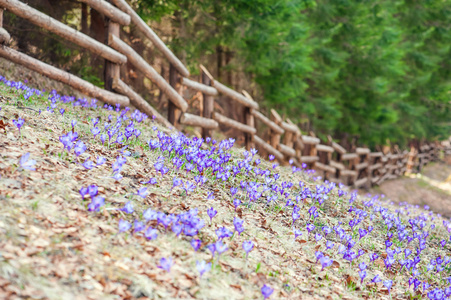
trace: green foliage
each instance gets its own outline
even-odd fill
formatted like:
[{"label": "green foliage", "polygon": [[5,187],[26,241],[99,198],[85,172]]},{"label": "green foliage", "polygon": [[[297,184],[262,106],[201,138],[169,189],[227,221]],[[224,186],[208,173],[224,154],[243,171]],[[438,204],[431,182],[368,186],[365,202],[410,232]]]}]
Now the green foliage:
[{"label": "green foliage", "polygon": [[172,48],[185,51],[187,61],[195,72],[198,61],[205,62],[215,54],[218,46],[233,51],[234,62],[225,67],[249,75],[258,86],[266,105],[279,109],[293,120],[301,121],[309,118],[311,129],[322,134],[332,134],[337,137],[359,137],[359,141],[370,146],[390,142],[405,145],[410,139],[433,139],[448,136],[450,131],[450,107],[451,9],[446,1],[376,0],[351,1],[314,0],[246,1],[242,0],[210,1],[140,0],[140,14],[147,19],[159,20],[168,14],[175,17],[174,25],[183,24],[184,28],[173,40]]}]

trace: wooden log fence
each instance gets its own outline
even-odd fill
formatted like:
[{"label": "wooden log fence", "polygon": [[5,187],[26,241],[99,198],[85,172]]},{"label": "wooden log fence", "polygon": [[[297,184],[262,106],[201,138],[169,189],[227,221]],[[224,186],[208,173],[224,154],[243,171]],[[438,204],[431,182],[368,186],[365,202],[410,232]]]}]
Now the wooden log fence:
[{"label": "wooden log fence", "polygon": [[[401,151],[396,145],[389,153],[373,152],[368,148],[357,147],[353,153],[349,153],[329,136],[325,144],[311,132],[307,135],[303,134],[297,125],[289,119],[283,119],[275,110],[271,109],[269,118],[260,112],[258,103],[244,90],[240,93],[214,79],[205,67],[200,65],[200,83],[189,78],[190,73],[184,65],[169,49],[155,33],[136,13],[125,0],[79,0],[107,16],[108,38],[105,45],[17,0],[0,0],[0,56],[38,72],[52,79],[65,83],[87,95],[98,99],[106,103],[126,106],[131,104],[157,121],[169,127],[179,125],[200,127],[204,138],[211,137],[214,130],[218,130],[220,125],[235,129],[244,134],[246,148],[256,147],[275,157],[281,163],[291,162],[297,166],[307,166],[316,170],[326,179],[358,188],[367,188],[402,175],[406,172],[418,172],[430,161],[438,160],[440,150],[445,155],[451,155],[451,140],[439,143],[420,143],[418,147],[411,146],[410,151]],[[101,89],[73,75],[37,60],[6,46],[11,38],[8,32],[2,28],[3,8],[106,59],[105,74],[105,89]],[[168,97],[168,118],[164,117],[120,78],[120,65],[127,61],[148,78]],[[169,83],[142,57],[120,38],[120,26],[126,26],[133,23],[155,46],[170,63]],[[244,124],[214,111],[215,98],[221,94],[234,102],[244,105]],[[200,116],[187,111],[190,107],[181,94],[182,86],[202,93]],[[256,122],[260,122],[267,127],[267,142],[257,135]]]}]

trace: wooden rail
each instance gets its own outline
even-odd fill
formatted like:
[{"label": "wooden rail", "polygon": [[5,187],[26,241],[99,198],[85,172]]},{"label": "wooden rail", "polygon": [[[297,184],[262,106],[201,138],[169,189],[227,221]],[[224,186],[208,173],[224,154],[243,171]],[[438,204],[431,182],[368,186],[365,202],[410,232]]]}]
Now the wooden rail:
[{"label": "wooden rail", "polygon": [[10,48],[4,46],[0,46],[0,56],[5,58],[15,63],[42,74],[54,80],[64,83],[89,96],[94,97],[106,103],[113,104],[119,104],[122,106],[127,106],[130,104],[128,97],[116,94],[102,89],[76,76],[61,70]]},{"label": "wooden rail", "polygon": [[[40,12],[17,0],[0,0],[0,8],[6,8],[13,13],[74,43],[106,59],[105,74],[105,90],[97,87],[75,76],[7,47],[11,35],[2,28],[3,9],[0,9],[0,56],[45,75],[52,79],[65,83],[87,95],[94,97],[109,104],[132,105],[166,126],[176,128],[180,125],[200,127],[204,138],[212,136],[212,131],[224,126],[236,129],[244,135],[247,149],[256,146],[260,151],[273,155],[280,163],[287,163],[290,159],[295,166],[313,168],[323,177],[334,182],[340,182],[359,188],[365,188],[402,175],[406,172],[416,172],[421,170],[426,163],[438,159],[439,148],[447,155],[451,155],[451,140],[441,143],[422,143],[406,152],[394,146],[389,153],[373,152],[367,147],[357,147],[353,153],[348,153],[346,149],[329,137],[325,142],[316,137],[312,131],[304,135],[297,125],[288,118],[283,118],[272,108],[269,117],[260,112],[258,103],[244,90],[240,93],[214,79],[204,66],[200,66],[201,72],[200,83],[189,77],[189,71],[152,30],[124,0],[110,0],[115,6],[103,0],[81,0],[107,17],[108,37],[107,43],[111,48]],[[120,79],[120,64],[128,62],[153,82],[168,98],[168,119],[164,117],[128,85]],[[170,65],[169,83],[142,57],[120,38],[120,26],[127,26],[133,23],[155,46],[167,59]],[[228,106],[231,100],[244,106],[244,124],[214,111],[215,98],[220,94],[226,97]],[[198,115],[188,112],[190,106],[180,93],[183,87],[202,93],[202,104]],[[266,127],[267,133],[266,141],[257,135],[256,121]],[[112,89],[121,94],[111,93]]]},{"label": "wooden rail", "polygon": [[31,22],[72,42],[112,62],[119,64],[123,64],[128,60],[125,56],[105,45],[82,33],[56,20],[17,0],[0,0],[0,6],[7,9],[16,15]]}]

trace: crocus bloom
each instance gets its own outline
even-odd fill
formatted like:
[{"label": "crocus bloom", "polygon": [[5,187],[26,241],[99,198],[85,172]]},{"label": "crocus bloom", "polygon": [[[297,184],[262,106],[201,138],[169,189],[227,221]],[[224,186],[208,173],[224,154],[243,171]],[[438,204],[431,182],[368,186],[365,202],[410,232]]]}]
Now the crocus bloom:
[{"label": "crocus bloom", "polygon": [[360,272],[359,270],[359,275],[361,279],[361,284],[362,284],[364,279],[366,276],[366,272],[365,270],[361,270]]},{"label": "crocus bloom", "polygon": [[301,230],[297,229],[294,229],[295,240],[298,236],[301,236],[302,234]]},{"label": "crocus bloom", "polygon": [[122,211],[128,214],[130,214],[134,212],[133,204],[130,201],[126,203],[123,208],[119,209]]},{"label": "crocus bloom", "polygon": [[101,156],[100,155],[97,159],[96,165],[99,166],[105,163],[106,161],[107,160],[103,157]]},{"label": "crocus bloom", "polygon": [[20,118],[17,119],[19,120],[15,120],[13,119],[12,121],[14,125],[18,128],[20,134],[21,127],[22,127],[24,123],[24,119]]},{"label": "crocus bloom", "polygon": [[235,198],[233,201],[233,204],[235,208],[235,212],[237,208],[241,203],[241,201],[240,200]]},{"label": "crocus bloom", "polygon": [[197,239],[192,239],[190,243],[194,250],[197,251],[198,251],[201,245],[201,240]]},{"label": "crocus bloom", "polygon": [[86,151],[87,147],[86,146],[82,141],[78,141],[75,146],[74,148],[74,152],[77,157]]},{"label": "crocus bloom", "polygon": [[147,239],[149,240],[153,240],[157,238],[157,230],[149,226],[146,230],[144,234]]},{"label": "crocus bloom", "polygon": [[331,260],[328,256],[324,256],[320,258],[320,262],[322,266],[322,270],[326,267],[328,267],[332,265],[333,261],[334,260]]},{"label": "crocus bloom", "polygon": [[244,227],[243,225],[244,221],[237,217],[235,217],[233,222],[235,229],[239,234],[239,235],[244,231]]},{"label": "crocus bloom", "polygon": [[125,220],[121,219],[119,221],[119,232],[124,232],[130,230],[130,229],[132,226],[132,224]]},{"label": "crocus bloom", "polygon": [[384,282],[383,280],[383,284],[388,290],[389,292],[389,294],[393,283],[392,280],[385,280]]},{"label": "crocus bloom", "polygon": [[164,258],[164,257],[160,259],[160,265],[157,267],[166,271],[166,272],[170,272],[170,270],[173,264],[173,261],[171,257],[167,258]]},{"label": "crocus bloom", "polygon": [[207,211],[207,213],[210,218],[210,222],[212,222],[212,218],[216,216],[217,212],[213,207],[210,207]]},{"label": "crocus bloom", "polygon": [[103,197],[97,196],[93,198],[90,204],[88,204],[88,209],[89,211],[93,211],[97,212],[100,211],[100,207],[104,206],[105,200]]},{"label": "crocus bloom", "polygon": [[134,231],[135,233],[144,230],[145,226],[146,225],[142,224],[144,223],[137,220],[135,220],[134,223]]},{"label": "crocus bloom", "polygon": [[137,192],[137,195],[145,199],[149,193],[146,187],[144,187],[140,188]]},{"label": "crocus bloom", "polygon": [[211,263],[207,263],[204,261],[196,261],[196,267],[200,274],[200,279],[204,273],[209,271],[211,268]]},{"label": "crocus bloom", "polygon": [[86,159],[84,163],[82,165],[85,169],[90,170],[94,168],[95,166],[94,164],[91,160],[87,159]]},{"label": "crocus bloom", "polygon": [[24,169],[32,171],[33,171],[37,170],[33,167],[36,163],[36,161],[35,160],[31,160],[29,159],[30,155],[30,153],[25,153],[20,159],[20,166]]},{"label": "crocus bloom", "polygon": [[379,278],[379,275],[376,275],[371,281],[371,282],[376,283],[383,281]]},{"label": "crocus bloom", "polygon": [[265,299],[269,298],[273,292],[273,289],[267,285],[266,284],[261,288],[261,292],[264,298]]},{"label": "crocus bloom", "polygon": [[220,255],[228,249],[228,246],[221,241],[223,240],[218,240],[215,244],[215,249],[218,253]]},{"label": "crocus bloom", "polygon": [[246,252],[246,260],[249,253],[253,248],[254,247],[254,243],[253,242],[249,240],[250,241],[244,241],[242,245],[243,250]]}]

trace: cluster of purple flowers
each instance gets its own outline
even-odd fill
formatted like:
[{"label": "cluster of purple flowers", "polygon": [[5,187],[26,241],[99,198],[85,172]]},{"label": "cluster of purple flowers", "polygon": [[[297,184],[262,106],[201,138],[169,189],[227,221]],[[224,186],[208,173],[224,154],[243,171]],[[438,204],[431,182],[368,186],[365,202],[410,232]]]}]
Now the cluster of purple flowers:
[{"label": "cluster of purple flowers", "polygon": [[[278,173],[278,164],[273,164],[271,168],[265,168],[260,160],[256,158],[256,150],[245,151],[242,157],[232,157],[230,150],[236,141],[232,139],[217,141],[212,139],[190,138],[180,133],[168,135],[154,127],[155,137],[146,142],[150,151],[156,152],[158,158],[152,164],[155,171],[164,180],[172,180],[172,189],[183,189],[188,195],[206,184],[230,186],[230,196],[236,211],[239,206],[248,207],[258,205],[269,207],[278,206],[291,215],[295,239],[303,234],[301,229],[305,227],[309,234],[307,238],[320,245],[324,250],[315,252],[316,262],[321,264],[322,270],[331,266],[336,259],[348,260],[359,275],[362,286],[366,281],[376,284],[380,282],[390,292],[393,285],[392,279],[369,275],[375,270],[374,262],[382,257],[386,270],[409,277],[408,283],[415,291],[422,285],[422,292],[432,299],[444,299],[451,296],[451,286],[431,282],[425,271],[443,276],[448,272],[451,259],[444,254],[426,259],[424,253],[427,248],[436,247],[441,251],[448,251],[447,240],[443,239],[437,244],[431,237],[439,230],[434,222],[436,216],[425,207],[425,211],[421,211],[418,206],[402,203],[393,211],[379,196],[369,197],[361,202],[356,193],[347,193],[342,185],[330,182],[308,185],[301,180],[297,183],[284,180]],[[203,250],[199,233],[206,225],[196,208],[180,214],[170,214],[149,208],[140,213],[135,210],[132,202],[127,202],[120,210],[135,221],[119,220],[119,232],[127,232],[133,229],[133,234],[143,236],[149,240],[155,240],[160,233],[170,230],[178,237],[182,235],[188,238],[194,251]],[[114,179],[120,180],[130,153],[127,148],[132,141],[141,138],[141,130],[136,126],[148,117],[143,113],[105,104],[103,108],[114,113],[110,114],[103,124],[96,117],[91,120],[90,139],[94,141],[99,136],[103,145],[108,137],[108,145],[117,144],[120,154],[111,165]],[[76,120],[71,122],[72,130],[60,136],[60,141],[68,152],[73,151],[77,158],[87,151],[88,147],[75,130]],[[216,228],[217,240],[204,247],[210,251],[213,257],[221,255],[228,250],[227,239],[234,237],[234,232],[225,226]],[[52,113],[60,102],[90,108],[96,108],[96,101],[57,95],[56,91],[50,91],[49,98],[50,104],[46,109]],[[338,224],[323,224],[324,205],[332,201],[341,204],[347,213]],[[105,199],[98,195],[98,186],[81,187],[79,192],[83,199],[89,196],[88,210],[98,212],[105,204]],[[0,76],[0,81],[11,87],[24,91],[24,98],[43,94],[37,90],[30,89],[23,84],[11,82]],[[383,237],[383,243],[366,256],[362,244],[376,240]],[[240,235],[245,229],[244,220],[235,215],[233,221],[234,231]],[[213,264],[197,260],[196,267],[201,277]],[[98,157],[96,164],[88,159],[82,165],[87,169],[106,163],[106,158]],[[169,258],[162,258],[158,267],[169,272],[174,262]],[[33,169],[33,162],[26,153],[20,161],[24,169]],[[249,240],[243,242],[242,247],[247,258],[255,243]],[[140,187],[135,194],[145,199],[149,193],[149,187]],[[265,284],[261,290],[263,297],[268,298],[274,290]],[[215,208],[211,207],[206,211],[211,223],[218,213]],[[312,171],[292,166],[292,171],[310,175]],[[451,222],[443,220],[444,231],[451,233]],[[24,123],[22,118],[14,121],[19,131]],[[157,184],[157,178],[150,178],[145,184]],[[215,195],[210,192],[208,199],[213,200]],[[59,108],[60,115],[64,115],[65,109]]]}]

